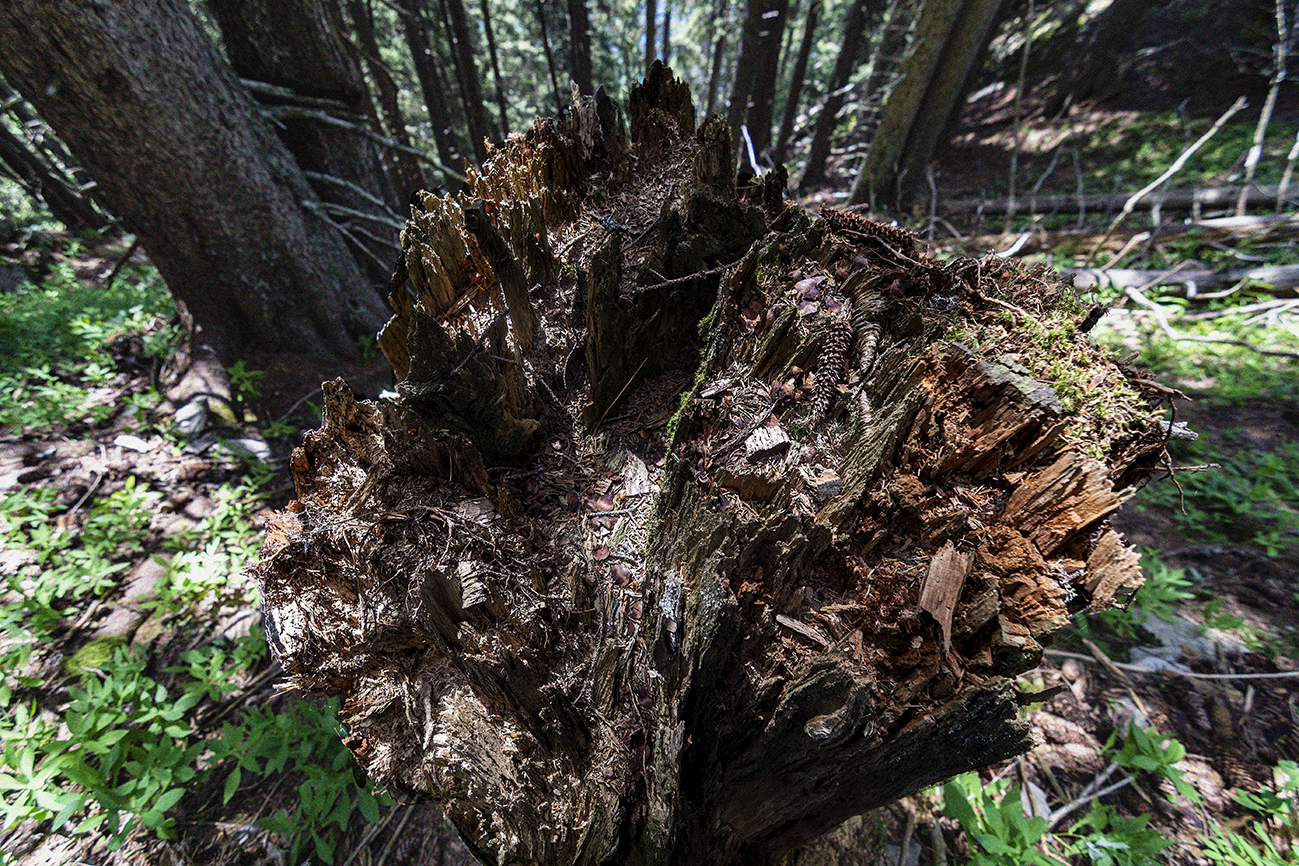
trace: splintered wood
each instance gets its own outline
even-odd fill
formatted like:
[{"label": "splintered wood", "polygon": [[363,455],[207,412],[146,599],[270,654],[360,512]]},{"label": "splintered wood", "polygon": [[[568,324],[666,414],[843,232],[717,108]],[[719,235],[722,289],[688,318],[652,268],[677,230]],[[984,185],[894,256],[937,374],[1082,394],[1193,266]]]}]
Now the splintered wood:
[{"label": "splintered wood", "polygon": [[327,383],[322,429],[308,433],[292,461],[298,499],[270,523],[259,568],[269,636],[292,687],[341,697],[348,746],[376,782],[438,800],[483,860],[537,863],[766,863],[847,818],[955,774],[1022,753],[1030,744],[1013,678],[1038,663],[1042,642],[1082,610],[1103,608],[1141,584],[1136,556],[1106,522],[1164,455],[1164,433],[1140,383],[1078,332],[1087,313],[1053,273],[995,259],[932,261],[907,231],[829,209],[817,218],[781,201],[778,175],[736,198],[728,127],[715,117],[697,129],[685,89],[660,64],[630,98],[631,135],[612,99],[575,94],[571,116],[511,137],[471,178],[472,196],[425,197],[408,224],[382,347],[398,378],[397,399],[358,402],[341,382]]}]

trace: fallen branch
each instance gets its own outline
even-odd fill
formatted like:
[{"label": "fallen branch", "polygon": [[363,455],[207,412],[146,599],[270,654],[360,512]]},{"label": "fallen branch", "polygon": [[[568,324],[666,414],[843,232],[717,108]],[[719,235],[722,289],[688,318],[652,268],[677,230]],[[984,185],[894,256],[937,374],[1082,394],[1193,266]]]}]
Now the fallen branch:
[{"label": "fallen branch", "polygon": [[1221,129],[1229,119],[1248,105],[1247,100],[1242,96],[1198,139],[1183,151],[1171,165],[1159,177],[1130,197],[1124,204],[1119,215],[1115,217],[1102,241],[1094,248],[1086,263],[1090,264],[1102,244],[1117,227],[1121,221],[1129,215],[1143,198],[1158,189],[1181,169],[1189,159]]},{"label": "fallen branch", "polygon": [[1137,287],[1125,288],[1125,294],[1136,303],[1151,311],[1161,328],[1169,338],[1175,341],[1189,341],[1238,346],[1263,355],[1299,359],[1299,353],[1264,349],[1246,341],[1240,340],[1182,335],[1176,332],[1172,327],[1163,311],[1158,305],[1146,298]]},{"label": "fallen branch", "polygon": [[1205,292],[1226,288],[1248,279],[1252,288],[1283,298],[1299,297],[1299,265],[1281,265],[1219,271],[1202,269],[1182,270],[1175,275],[1175,279],[1165,271],[1133,269],[1082,269],[1072,272],[1073,286],[1080,290],[1094,290],[1103,288],[1128,289],[1150,284],[1185,287],[1179,295],[1192,298]]},{"label": "fallen branch", "polygon": [[[1235,674],[1231,673],[1202,673],[1171,668],[1152,669],[1132,664],[1111,661],[1109,663],[1120,670],[1151,675],[1164,674],[1192,679],[1215,680],[1241,680],[1290,679],[1299,677],[1299,671],[1265,672]],[[1093,656],[1061,650],[1046,649],[1043,654],[1054,658],[1068,659],[1096,663],[1097,661]]]},{"label": "fallen branch", "polygon": [[1277,39],[1274,45],[1274,69],[1269,88],[1256,128],[1253,140],[1245,158],[1245,169],[1244,184],[1238,200],[1236,211],[1237,215],[1244,215],[1247,205],[1247,191],[1253,180],[1258,162],[1261,156],[1268,126],[1275,106],[1280,86],[1287,76],[1286,60],[1288,55],[1289,31],[1286,20],[1286,12],[1284,0],[1276,0],[1275,5],[1277,32]]},{"label": "fallen branch", "polygon": [[[1247,238],[1253,240],[1275,240],[1299,236],[1299,213],[1279,215],[1210,218],[1202,220],[1167,223],[1153,229],[1119,229],[1111,235],[1110,241],[1121,244],[1157,242],[1194,233],[1206,242],[1234,240]],[[1056,231],[1039,230],[1028,234],[1028,238],[1013,255],[1025,255],[1054,250],[1070,244],[1075,248],[1095,245],[1103,237],[1099,232],[1064,229]],[[965,249],[979,251],[995,249],[1006,244],[1006,234],[1000,233],[964,237],[945,218],[938,219]],[[948,251],[954,242],[946,241],[937,246]],[[1007,251],[998,254],[1005,257],[1013,254]]]},{"label": "fallen branch", "polygon": [[[1291,190],[1278,184],[1256,184],[1248,186],[1201,187],[1167,190],[1160,201],[1163,211],[1191,211],[1219,208],[1226,210],[1234,208],[1242,191],[1246,192],[1248,207],[1274,206],[1279,196],[1285,197]],[[1033,213],[1054,213],[1080,209],[1110,211],[1121,206],[1132,197],[1132,193],[1045,194],[1036,198]],[[1006,213],[1010,206],[1009,198],[971,198],[952,200],[944,203],[943,213],[948,216],[979,213],[993,215]],[[1152,203],[1156,197],[1153,191],[1141,196],[1136,205]],[[1297,203],[1292,199],[1286,199],[1291,204]]]}]

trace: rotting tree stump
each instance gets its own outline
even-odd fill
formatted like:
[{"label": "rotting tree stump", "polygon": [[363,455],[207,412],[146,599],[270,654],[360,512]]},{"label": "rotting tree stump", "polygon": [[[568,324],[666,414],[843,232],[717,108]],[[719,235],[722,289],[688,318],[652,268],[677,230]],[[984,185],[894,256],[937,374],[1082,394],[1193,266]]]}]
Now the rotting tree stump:
[{"label": "rotting tree stump", "polygon": [[1136,557],[1106,520],[1163,459],[1166,437],[1146,382],[1091,345],[1079,328],[1087,313],[1054,273],[991,258],[928,260],[908,232],[833,210],[814,217],[781,201],[779,176],[737,199],[726,123],[710,118],[697,131],[687,89],[659,64],[629,98],[630,137],[612,100],[576,96],[567,121],[544,120],[495,149],[467,195],[425,198],[408,223],[381,345],[399,380],[397,399],[358,402],[340,380],[327,384],[322,428],[307,434],[291,461],[298,499],[271,521],[259,567],[269,636],[292,687],[341,698],[347,745],[375,782],[436,799],[483,861],[537,863],[767,863],[848,818],[956,774],[1015,756],[1032,746],[1014,678],[1039,663],[1042,642],[1082,609],[1101,609],[1142,582]]}]

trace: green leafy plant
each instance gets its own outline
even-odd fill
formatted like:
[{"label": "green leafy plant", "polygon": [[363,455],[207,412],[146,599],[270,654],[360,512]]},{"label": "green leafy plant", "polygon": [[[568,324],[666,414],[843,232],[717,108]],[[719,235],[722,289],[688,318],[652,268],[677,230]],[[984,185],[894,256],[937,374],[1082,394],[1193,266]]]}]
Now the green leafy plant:
[{"label": "green leafy plant", "polygon": [[303,775],[293,811],[281,810],[260,820],[266,829],[292,837],[291,858],[294,863],[309,849],[323,862],[331,862],[337,837],[357,813],[377,822],[381,805],[392,802],[374,793],[341,743],[334,702],[321,709],[309,704],[292,705],[288,711],[251,710],[241,722],[225,722],[217,737],[200,737],[197,709],[237,691],[236,676],[263,661],[267,652],[263,633],[257,628],[245,638],[182,653],[181,664],[165,671],[173,680],[170,687],[147,675],[148,659],[120,645],[100,669],[87,669],[80,685],[70,688],[61,728],[26,705],[18,705],[0,724],[4,766],[0,771],[0,805],[6,830],[24,819],[49,820],[55,829],[74,824],[71,832],[105,834],[110,850],[116,850],[139,825],[162,838],[176,838],[175,816],[168,814],[190,790],[214,773],[225,773],[224,801],[250,780],[293,771]]},{"label": "green leafy plant", "polygon": [[146,357],[159,358],[174,347],[180,331],[169,323],[175,309],[155,269],[133,265],[123,270],[130,274],[106,289],[83,284],[68,263],[59,261],[39,288],[0,297],[0,395],[0,426],[14,426],[24,433],[77,423],[95,424],[117,412],[117,405],[105,397],[88,394],[87,389],[104,385],[116,379],[115,363],[108,348],[113,339],[130,334],[141,335]]},{"label": "green leafy plant", "polygon": [[1164,563],[1150,550],[1143,554],[1141,565],[1146,576],[1144,584],[1137,590],[1128,609],[1112,608],[1078,619],[1078,631],[1080,636],[1105,643],[1133,644],[1141,641],[1140,627],[1147,617],[1153,615],[1167,622],[1173,622],[1181,605],[1194,598],[1194,583],[1184,570],[1171,567]]},{"label": "green leafy plant", "polygon": [[123,487],[93,505],[78,533],[53,521],[52,491],[8,495],[0,509],[0,519],[9,549],[23,552],[42,570],[36,579],[10,575],[8,581],[12,599],[5,607],[17,606],[26,611],[30,628],[41,634],[50,632],[80,601],[100,596],[116,585],[118,574],[130,566],[129,558],[149,522],[151,509],[160,496],[131,477]]},{"label": "green leafy plant", "polygon": [[1189,463],[1217,463],[1221,468],[1210,472],[1187,473],[1180,476],[1181,492],[1171,485],[1154,485],[1143,492],[1142,502],[1165,509],[1174,520],[1218,543],[1249,543],[1261,547],[1270,555],[1278,554],[1288,538],[1299,529],[1299,443],[1283,443],[1266,453],[1244,446],[1225,451],[1202,439],[1174,448],[1174,459]]},{"label": "green leafy plant", "polygon": [[232,399],[232,407],[235,423],[242,423],[246,416],[245,408],[248,401],[262,397],[260,384],[265,375],[264,371],[248,368],[241,358],[233,364],[228,370]]},{"label": "green leafy plant", "polygon": [[1275,784],[1273,789],[1266,788],[1256,792],[1239,791],[1234,794],[1234,801],[1262,817],[1249,825],[1250,838],[1216,825],[1206,840],[1203,852],[1210,862],[1224,866],[1284,866],[1292,863],[1299,835],[1299,766],[1294,761],[1282,760],[1274,770]]},{"label": "green leafy plant", "polygon": [[224,784],[223,798],[227,803],[250,776],[262,777],[296,768],[306,777],[298,787],[293,811],[282,809],[258,821],[264,829],[291,837],[290,860],[297,863],[309,842],[320,861],[331,863],[338,833],[346,829],[354,814],[359,813],[371,822],[379,821],[379,806],[392,804],[389,798],[376,794],[361,776],[350,753],[341,745],[336,700],[332,699],[321,710],[309,704],[298,705],[293,713],[277,713],[267,710],[250,710],[242,725],[226,724],[220,737],[211,742],[213,760],[233,760],[235,764]]},{"label": "green leafy plant", "polygon": [[1004,779],[982,786],[976,773],[968,773],[947,782],[943,787],[944,805],[942,815],[957,819],[971,842],[972,853],[971,862],[980,866],[1016,866],[1021,863],[1037,866],[1060,866],[1060,859],[1043,855],[1037,848],[1050,825],[1045,817],[1029,817],[1025,815],[1019,786],[1010,787]]},{"label": "green leafy plant", "polygon": [[[1155,861],[1160,851],[1173,844],[1148,827],[1148,817],[1126,818],[1111,807],[1093,799],[1088,811],[1066,830],[1052,831],[1052,824],[1068,813],[1064,810],[1049,817],[1027,814],[1020,787],[1000,778],[983,785],[976,773],[968,773],[947,782],[943,788],[944,806],[942,815],[958,820],[971,846],[970,863],[980,866],[1016,866],[1021,863],[1036,866],[1067,866],[1084,858],[1096,866],[1142,866]],[[1197,803],[1200,795],[1184,779],[1174,765],[1186,755],[1179,741],[1133,724],[1128,726],[1121,746],[1116,750],[1117,731],[1105,746],[1115,767],[1154,773],[1169,780],[1177,792]]]},{"label": "green leafy plant", "polygon": [[160,604],[172,609],[211,595],[231,603],[257,603],[256,592],[245,576],[245,569],[252,562],[260,547],[260,540],[250,529],[255,511],[261,506],[262,498],[254,481],[222,486],[214,494],[215,508],[191,531],[169,537],[163,544],[163,550],[172,554],[167,563],[167,580],[159,594]]},{"label": "green leafy plant", "polygon": [[202,697],[195,692],[173,699],[166,688],[143,674],[148,661],[119,647],[108,670],[84,678],[82,686],[69,689],[70,701],[62,719],[69,736],[51,738],[48,724],[29,725],[27,713],[17,713],[16,724],[4,731],[6,772],[0,773],[0,787],[4,792],[6,826],[23,817],[49,818],[58,830],[93,803],[97,805],[75,826],[75,833],[105,832],[110,850],[118,849],[135,826],[142,824],[164,838],[175,838],[174,819],[165,814],[181,799],[198,772],[194,765],[204,745],[190,740],[195,730],[185,716]]}]

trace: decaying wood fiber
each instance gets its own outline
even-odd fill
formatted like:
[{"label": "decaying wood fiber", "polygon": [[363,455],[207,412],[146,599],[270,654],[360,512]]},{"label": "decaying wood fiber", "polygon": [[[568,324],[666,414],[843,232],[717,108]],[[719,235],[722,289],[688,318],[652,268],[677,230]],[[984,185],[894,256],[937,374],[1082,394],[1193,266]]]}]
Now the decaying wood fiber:
[{"label": "decaying wood fiber", "polygon": [[496,150],[465,195],[425,199],[408,223],[382,346],[400,381],[396,400],[356,401],[342,381],[327,384],[323,423],[293,455],[297,500],[271,523],[259,569],[273,643],[293,687],[341,697],[348,746],[375,781],[436,798],[484,861],[531,863],[767,862],[852,816],[954,774],[1008,758],[1030,747],[1013,678],[1038,663],[1042,641],[1087,607],[1103,608],[1141,583],[1136,557],[1105,521],[1165,453],[1159,418],[1126,372],[1075,330],[1086,313],[1052,273],[993,259],[927,260],[906,231],[833,211],[816,218],[780,201],[778,178],[738,200],[726,125],[711,119],[696,130],[688,95],[661,65],[631,97],[631,136],[611,99],[576,95],[568,121],[542,121]]}]

